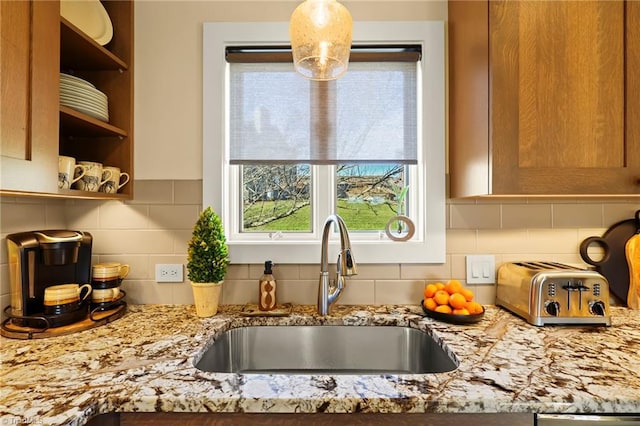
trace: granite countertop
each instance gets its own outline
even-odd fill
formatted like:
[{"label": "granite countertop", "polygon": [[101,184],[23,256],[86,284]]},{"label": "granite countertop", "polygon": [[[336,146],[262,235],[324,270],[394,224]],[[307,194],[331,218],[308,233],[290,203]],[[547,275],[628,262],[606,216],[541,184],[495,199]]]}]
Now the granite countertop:
[{"label": "granite countertop", "polygon": [[[497,307],[487,307],[483,321],[472,325],[454,325],[423,317],[420,306],[339,306],[327,317],[316,316],[314,306],[295,306],[289,317],[245,317],[240,315],[241,306],[223,306],[215,317],[204,319],[196,318],[193,306],[185,305],[132,305],[125,316],[109,324],[70,335],[34,340],[0,339],[0,421],[33,423],[33,419],[48,425],[81,425],[97,414],[112,412],[304,412],[464,412],[468,413],[497,412],[640,413],[640,314],[625,308],[612,308],[612,327],[535,327]],[[287,376],[252,374],[209,373],[197,370],[193,364],[217,333],[233,327],[258,324],[281,325],[327,324],[409,326],[428,331],[458,359],[459,367],[452,372],[420,375],[295,375]]]}]

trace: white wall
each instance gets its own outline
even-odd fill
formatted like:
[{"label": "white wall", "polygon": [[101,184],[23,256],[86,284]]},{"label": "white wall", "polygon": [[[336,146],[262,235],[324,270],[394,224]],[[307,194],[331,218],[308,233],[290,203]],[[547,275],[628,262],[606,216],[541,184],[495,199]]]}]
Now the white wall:
[{"label": "white wall", "polygon": [[[142,0],[135,3],[135,170],[137,179],[202,179],[202,26],[203,22],[228,21],[287,21],[300,1],[162,1]],[[361,1],[343,1],[355,20],[447,20],[447,1]]]}]

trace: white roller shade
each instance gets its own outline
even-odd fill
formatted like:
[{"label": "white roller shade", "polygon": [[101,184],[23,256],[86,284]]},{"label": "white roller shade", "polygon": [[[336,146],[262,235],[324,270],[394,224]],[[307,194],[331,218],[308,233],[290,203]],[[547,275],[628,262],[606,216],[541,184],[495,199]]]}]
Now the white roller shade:
[{"label": "white roller shade", "polygon": [[394,163],[415,164],[417,160],[417,76],[419,55],[413,55],[414,59],[408,62],[405,58],[394,61],[393,57],[369,62],[351,62],[347,73],[338,80],[322,82],[308,80],[296,74],[291,62],[230,62],[229,160],[231,164],[285,163],[330,164],[361,162],[366,163]]}]

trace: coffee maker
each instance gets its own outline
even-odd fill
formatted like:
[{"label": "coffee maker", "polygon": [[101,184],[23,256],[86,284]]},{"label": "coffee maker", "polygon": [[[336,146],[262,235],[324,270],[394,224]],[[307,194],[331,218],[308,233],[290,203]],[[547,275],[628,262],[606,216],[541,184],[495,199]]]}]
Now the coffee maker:
[{"label": "coffee maker", "polygon": [[67,317],[49,317],[44,314],[44,292],[46,287],[59,284],[73,283],[84,284],[91,282],[91,263],[92,237],[90,233],[71,230],[40,230],[7,235],[8,258],[11,294],[11,306],[7,314],[16,325],[39,328],[45,328],[64,325],[82,319],[86,314],[86,310]]}]

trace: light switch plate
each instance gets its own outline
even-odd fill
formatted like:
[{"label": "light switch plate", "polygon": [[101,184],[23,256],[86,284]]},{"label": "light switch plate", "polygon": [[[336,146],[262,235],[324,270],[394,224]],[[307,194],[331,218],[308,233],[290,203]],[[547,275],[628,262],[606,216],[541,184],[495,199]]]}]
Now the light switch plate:
[{"label": "light switch plate", "polygon": [[466,284],[494,284],[496,280],[495,277],[496,272],[495,269],[495,255],[466,255]]}]

